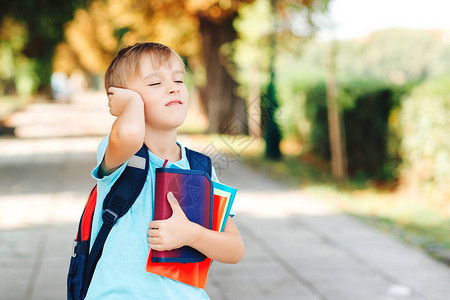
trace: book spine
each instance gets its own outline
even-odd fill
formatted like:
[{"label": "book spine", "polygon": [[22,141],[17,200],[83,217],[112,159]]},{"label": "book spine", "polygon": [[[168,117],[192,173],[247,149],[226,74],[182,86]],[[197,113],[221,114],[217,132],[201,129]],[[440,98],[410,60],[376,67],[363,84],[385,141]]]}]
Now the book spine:
[{"label": "book spine", "polygon": [[164,220],[169,218],[172,214],[172,210],[168,201],[166,191],[167,191],[168,179],[166,172],[157,172],[155,180],[155,190],[154,213],[154,220]]}]

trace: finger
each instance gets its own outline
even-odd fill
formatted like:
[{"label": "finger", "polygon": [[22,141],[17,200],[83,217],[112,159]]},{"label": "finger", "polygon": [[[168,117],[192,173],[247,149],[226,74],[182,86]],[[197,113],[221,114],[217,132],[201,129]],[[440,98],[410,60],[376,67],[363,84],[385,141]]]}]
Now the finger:
[{"label": "finger", "polygon": [[151,223],[150,221],[149,228],[152,229],[159,229],[160,227],[160,222],[158,221],[152,221]]},{"label": "finger", "polygon": [[109,87],[108,90],[108,94],[114,94],[114,92],[118,89],[114,87]]},{"label": "finger", "polygon": [[149,245],[161,245],[161,240],[159,238],[155,238],[149,237],[148,239]]},{"label": "finger", "polygon": [[172,192],[169,192],[167,195],[168,200],[170,207],[171,205],[172,212],[172,216],[176,214],[184,214],[184,213],[176,198],[174,196]]},{"label": "finger", "polygon": [[180,207],[180,206],[177,199],[175,197],[172,192],[169,192],[167,195],[167,199],[168,199],[170,206],[171,204],[172,210],[175,207]]},{"label": "finger", "polygon": [[149,247],[153,250],[160,251],[162,251],[167,250],[161,245],[156,245],[150,244]]},{"label": "finger", "polygon": [[174,195],[173,196],[173,192],[168,192],[167,195],[168,200],[173,202],[177,204],[178,204],[178,202]]},{"label": "finger", "polygon": [[148,236],[153,237],[159,237],[160,235],[160,231],[157,229],[150,229],[148,232]]}]

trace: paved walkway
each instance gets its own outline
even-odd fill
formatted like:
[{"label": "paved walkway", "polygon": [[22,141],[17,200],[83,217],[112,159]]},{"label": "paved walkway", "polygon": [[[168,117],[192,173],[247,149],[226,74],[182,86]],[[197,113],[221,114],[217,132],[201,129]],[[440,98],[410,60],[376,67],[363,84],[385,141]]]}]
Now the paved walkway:
[{"label": "paved walkway", "polygon": [[[237,216],[235,220],[241,232],[246,248],[245,258],[237,266],[214,263],[206,289],[212,299],[256,299],[397,300],[446,300],[450,299],[450,268],[429,258],[425,254],[338,212],[320,201],[308,198],[299,190],[295,190],[241,164],[235,156],[232,163],[218,174],[221,181],[239,188],[235,206]],[[96,95],[73,104],[35,104],[10,119],[20,138],[0,138],[0,300],[21,299],[65,299],[65,283],[73,236],[88,191],[94,183],[89,174],[95,162],[95,152],[98,143],[112,121],[100,96]],[[180,136],[180,142],[199,150],[207,149],[206,143],[189,136]]]}]

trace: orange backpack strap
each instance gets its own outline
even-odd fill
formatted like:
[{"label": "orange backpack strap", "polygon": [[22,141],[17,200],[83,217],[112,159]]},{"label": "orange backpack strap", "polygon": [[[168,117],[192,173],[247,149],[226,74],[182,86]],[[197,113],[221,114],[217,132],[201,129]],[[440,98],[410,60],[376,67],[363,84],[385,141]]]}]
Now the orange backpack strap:
[{"label": "orange backpack strap", "polygon": [[86,241],[90,239],[91,228],[93,215],[95,209],[97,198],[97,185],[95,185],[91,191],[85,206],[81,221],[81,239],[82,241]]}]

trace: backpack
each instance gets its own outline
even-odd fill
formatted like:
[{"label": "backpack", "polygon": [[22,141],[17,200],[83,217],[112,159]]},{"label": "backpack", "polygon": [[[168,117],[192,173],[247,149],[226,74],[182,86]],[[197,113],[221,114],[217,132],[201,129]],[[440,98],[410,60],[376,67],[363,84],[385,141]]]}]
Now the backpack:
[{"label": "backpack", "polygon": [[[81,300],[85,298],[97,263],[101,256],[104,244],[109,233],[119,218],[126,214],[133,204],[140,193],[145,183],[149,167],[148,149],[144,144],[141,149],[130,159],[124,171],[114,184],[104,200],[102,217],[103,223],[90,252],[92,221],[97,199],[97,186],[94,186],[90,193],[81,217],[78,227],[78,232],[74,242],[73,253],[71,258],[67,280],[67,300]],[[186,155],[190,165],[191,170],[200,170],[206,172],[211,178],[212,168],[211,159],[207,156],[203,154],[186,148]]]}]

